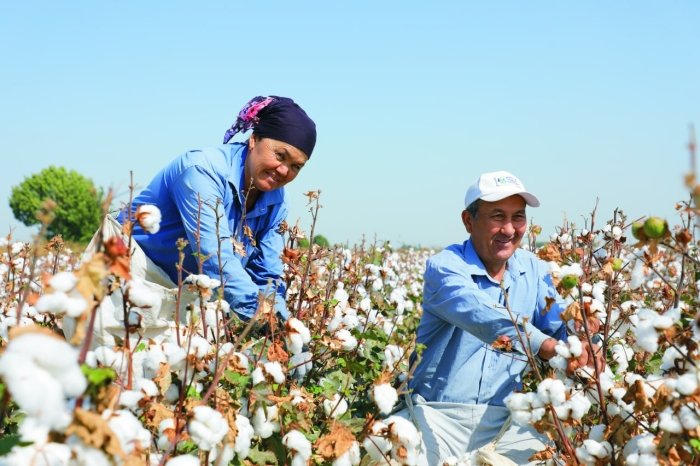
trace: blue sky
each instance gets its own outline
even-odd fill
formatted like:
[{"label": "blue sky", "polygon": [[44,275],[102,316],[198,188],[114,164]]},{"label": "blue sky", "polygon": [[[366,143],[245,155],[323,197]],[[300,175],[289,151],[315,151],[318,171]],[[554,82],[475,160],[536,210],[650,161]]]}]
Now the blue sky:
[{"label": "blue sky", "polygon": [[681,180],[689,167],[687,145],[690,123],[700,124],[700,4],[692,1],[658,2],[636,1],[605,2],[507,1],[485,2],[285,2],[272,0],[264,2],[212,1],[92,2],[3,2],[0,6],[0,57],[3,64],[0,91],[0,140],[4,146],[0,174],[0,233],[27,240],[31,232],[14,219],[8,205],[11,187],[51,164],[73,168],[103,187],[112,186],[124,199],[131,171],[141,187],[167,162],[188,149],[217,145],[242,105],[252,96],[271,94],[294,97],[318,124],[318,143],[310,163],[288,188],[291,224],[299,217],[304,227],[310,222],[302,192],[320,188],[323,207],[316,230],[335,242],[356,242],[364,235],[398,243],[440,246],[463,240],[465,233],[459,217],[466,188],[481,172],[502,169],[513,171],[543,203],[528,214],[549,233],[566,218],[581,226],[599,198],[597,220],[609,219],[617,206],[631,216],[662,215],[675,224],[674,203],[687,197]]}]

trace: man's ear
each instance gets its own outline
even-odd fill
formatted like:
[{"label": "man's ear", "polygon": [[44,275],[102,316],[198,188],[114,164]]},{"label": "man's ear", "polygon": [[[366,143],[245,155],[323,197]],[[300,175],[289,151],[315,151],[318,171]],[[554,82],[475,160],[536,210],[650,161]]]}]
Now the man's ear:
[{"label": "man's ear", "polygon": [[462,221],[468,233],[472,234],[473,220],[473,219],[471,215],[467,210],[463,210],[461,215],[462,219]]}]

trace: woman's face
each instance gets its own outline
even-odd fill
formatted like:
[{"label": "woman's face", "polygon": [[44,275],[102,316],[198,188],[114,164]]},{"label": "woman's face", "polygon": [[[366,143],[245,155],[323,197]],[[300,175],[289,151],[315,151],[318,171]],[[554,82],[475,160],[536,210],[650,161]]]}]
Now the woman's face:
[{"label": "woman's face", "polygon": [[246,190],[251,188],[251,181],[253,187],[261,191],[269,191],[280,188],[293,180],[299,173],[308,159],[307,155],[299,149],[287,143],[269,138],[260,138],[252,135],[249,140],[249,152],[245,162]]}]

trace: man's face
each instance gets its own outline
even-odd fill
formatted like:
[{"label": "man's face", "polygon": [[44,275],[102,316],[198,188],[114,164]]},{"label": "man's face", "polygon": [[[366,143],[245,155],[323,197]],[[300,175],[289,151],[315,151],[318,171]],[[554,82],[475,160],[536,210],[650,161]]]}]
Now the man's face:
[{"label": "man's face", "polygon": [[525,210],[526,204],[523,198],[518,195],[514,195],[495,202],[480,201],[476,217],[471,216],[465,209],[462,214],[462,220],[467,230],[471,235],[471,240],[475,250],[481,259],[490,275],[495,278],[500,279],[505,268],[506,261],[511,257],[519,246],[527,227],[527,222]]}]

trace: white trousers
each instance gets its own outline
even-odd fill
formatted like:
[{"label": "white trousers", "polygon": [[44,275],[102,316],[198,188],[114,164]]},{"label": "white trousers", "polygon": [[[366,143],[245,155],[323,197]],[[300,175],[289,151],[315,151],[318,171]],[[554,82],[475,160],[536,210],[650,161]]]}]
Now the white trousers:
[{"label": "white trousers", "polygon": [[[524,465],[538,463],[528,461],[529,457],[545,448],[546,439],[533,428],[510,424],[510,413],[507,408],[498,406],[425,401],[420,395],[412,395],[412,408],[403,409],[395,414],[413,422],[421,433],[423,451],[419,459],[419,466],[441,466],[444,460],[450,457],[461,459],[466,454],[486,446],[484,452],[488,456],[488,444],[501,434],[495,445],[495,452],[513,462],[496,458],[490,462],[486,459],[482,464],[505,465],[509,464]],[[506,423],[511,425],[501,432]]]}]

